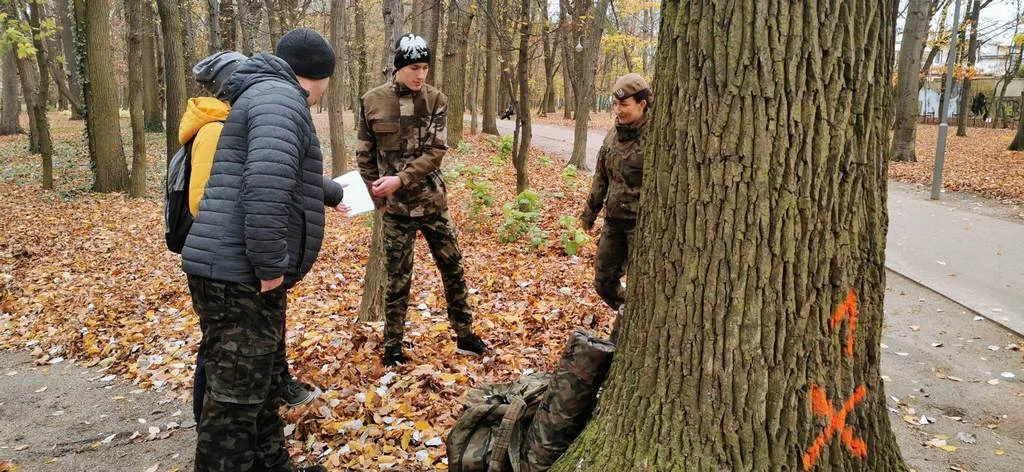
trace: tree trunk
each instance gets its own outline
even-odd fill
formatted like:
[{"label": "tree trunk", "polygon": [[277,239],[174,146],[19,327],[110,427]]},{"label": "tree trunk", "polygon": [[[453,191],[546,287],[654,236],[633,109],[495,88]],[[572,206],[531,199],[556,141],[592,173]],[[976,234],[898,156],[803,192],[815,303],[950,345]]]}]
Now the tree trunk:
[{"label": "tree trunk", "polygon": [[338,71],[331,80],[327,97],[329,101],[328,109],[331,143],[331,173],[333,177],[337,177],[347,172],[348,155],[345,143],[345,138],[343,117],[345,108],[345,98],[344,93],[346,86],[344,78],[348,66],[345,21],[346,0],[331,0],[331,21],[330,40],[335,52],[336,62],[343,70]]},{"label": "tree trunk", "polygon": [[918,74],[923,44],[927,35],[930,18],[929,11],[931,0],[910,0],[902,38],[898,68],[898,81],[895,94],[895,119],[891,160],[916,162],[916,126],[920,108],[919,95],[919,78]]},{"label": "tree trunk", "polygon": [[544,64],[545,87],[538,113],[541,116],[547,116],[547,113],[555,111],[553,107],[554,96],[555,56],[555,48],[556,46],[551,37],[551,24],[548,18],[547,12],[549,7],[547,0],[542,0],[540,3],[542,17],[541,28],[541,36],[542,48],[544,56]]},{"label": "tree trunk", "polygon": [[574,104],[575,100],[571,84],[571,63],[568,58],[570,53],[567,43],[563,42],[561,46],[563,54],[562,72],[563,84],[563,119],[569,120],[573,119]]},{"label": "tree trunk", "polygon": [[[648,156],[626,301],[613,363],[595,417],[552,471],[806,470],[907,471],[890,426],[880,369],[885,273],[887,153],[897,0],[824,0],[816,4],[826,15],[798,11],[789,0],[746,0],[739,9],[718,12],[715,0],[664,1],[655,68],[655,114],[647,136]],[[714,48],[719,38],[746,38],[727,48]],[[777,14],[745,15],[755,11]]]},{"label": "tree trunk", "polygon": [[[433,51],[441,51],[439,42],[441,25],[444,8],[443,0],[426,0],[430,3],[429,16],[429,28],[424,37]],[[435,86],[440,87],[436,82],[436,76],[435,71],[440,66],[435,59],[435,63],[429,68],[426,82]],[[460,57],[464,60],[464,56]]]},{"label": "tree trunk", "polygon": [[[390,80],[393,76],[395,72],[394,66],[395,46],[395,42],[400,38],[403,33],[403,21],[402,4],[401,0],[382,0],[382,13],[384,21],[385,43],[384,52],[383,82]],[[430,44],[431,49],[436,45]]]},{"label": "tree trunk", "polygon": [[[969,18],[971,22],[971,31],[967,55],[968,66],[968,70],[975,66],[978,47],[978,20],[980,16],[980,11],[982,7],[981,0],[973,0]],[[959,112],[956,136],[967,137],[966,126],[966,116],[969,112],[970,105],[971,79],[969,74],[964,75],[958,110]]]},{"label": "tree trunk", "polygon": [[364,278],[364,289],[358,312],[358,321],[363,322],[378,322],[384,319],[388,275],[386,267],[386,256],[383,251],[384,246],[383,242],[384,238],[381,211],[376,211],[372,218],[373,229],[368,261]]},{"label": "tree trunk", "polygon": [[600,51],[600,44],[609,0],[598,0],[596,6],[593,10],[589,10],[590,3],[580,3],[579,9],[573,16],[576,20],[574,31],[583,36],[579,43],[583,46],[582,51],[578,53],[579,57],[574,61],[575,73],[572,82],[575,100],[575,136],[572,156],[569,163],[579,169],[589,169],[586,159],[589,117],[595,94],[594,86],[598,56]]},{"label": "tree trunk", "polygon": [[2,83],[3,91],[2,114],[0,114],[0,135],[10,135],[19,134],[24,132],[19,123],[21,109],[20,96],[20,88],[17,61],[15,53],[12,48],[6,48],[2,53]]},{"label": "tree trunk", "polygon": [[166,91],[166,127],[167,163],[179,148],[178,135],[180,121],[186,106],[187,97],[184,58],[182,49],[183,41],[183,33],[179,5],[177,0],[157,0],[157,2],[164,42],[164,64]]},{"label": "tree trunk", "polygon": [[531,24],[531,0],[521,0],[520,37],[517,66],[519,97],[519,101],[517,118],[521,124],[517,153],[514,157],[513,164],[516,170],[516,191],[517,195],[529,188],[527,163],[532,137],[532,118],[530,110],[529,61],[529,44]]},{"label": "tree trunk", "polygon": [[159,55],[156,45],[156,16],[151,2],[144,2],[142,16],[143,35],[142,40],[143,55],[142,60],[144,111],[145,130],[151,132],[159,132],[164,131],[160,90],[160,76],[158,72],[157,59]]},{"label": "tree trunk", "polygon": [[[41,25],[45,20],[44,2],[30,4],[29,13],[29,23],[32,35],[32,41],[36,54],[36,65],[38,72],[38,95],[34,102],[35,112],[33,118],[36,122],[36,128],[38,132],[38,151],[41,155],[42,161],[42,188],[47,189],[53,189],[53,167],[52,162],[53,148],[49,122],[47,115],[47,103],[49,95],[49,76],[47,50],[44,43]],[[24,4],[19,0],[18,4],[22,11],[25,11]]]},{"label": "tree trunk", "polygon": [[[475,136],[479,131],[479,118],[480,78],[485,51],[480,48],[475,48],[471,75],[471,88],[468,97],[468,106],[471,116],[471,127],[470,134]],[[484,34],[483,25],[485,20],[478,20],[477,23],[475,43],[479,45]]]},{"label": "tree trunk", "polygon": [[220,23],[222,5],[220,0],[204,0],[207,2],[208,10],[207,24],[208,28],[208,53],[213,54],[223,49],[222,43],[221,22]]},{"label": "tree trunk", "polygon": [[219,25],[218,29],[220,34],[219,44],[222,50],[236,50],[237,46],[236,39],[237,34],[235,18],[235,0],[210,0],[219,2],[219,15],[217,18]]},{"label": "tree trunk", "polygon": [[[384,238],[381,211],[377,210],[373,218],[373,231],[368,261],[364,278],[364,289],[358,313],[358,320],[364,322],[375,322],[383,320],[384,315],[388,277],[386,266],[386,258],[384,252]],[[385,64],[383,82],[388,80],[394,75],[394,66],[395,42],[403,34],[402,29],[403,21],[402,4],[400,0],[382,0],[382,14],[384,21],[385,40],[384,51]]]},{"label": "tree trunk", "polygon": [[[354,0],[352,3],[354,22],[354,27],[353,47],[355,51],[355,70],[354,74],[355,78],[354,82],[356,90],[356,105],[367,91],[370,83],[367,56],[365,25],[366,17],[365,9],[361,0]],[[354,106],[354,125],[358,126],[358,123],[361,118],[360,110],[358,106]]]},{"label": "tree trunk", "polygon": [[1017,129],[1014,138],[1008,148],[1011,151],[1020,151],[1024,150],[1024,91],[1022,91],[1019,109],[1019,119]]},{"label": "tree trunk", "polygon": [[497,96],[496,92],[497,80],[497,69],[495,45],[496,33],[494,6],[495,0],[486,0],[486,25],[480,25],[486,28],[485,51],[485,61],[483,87],[482,122],[482,133],[499,137],[499,132],[497,128]]},{"label": "tree trunk", "polygon": [[87,131],[91,159],[95,164],[95,178],[93,190],[99,192],[119,192],[127,189],[129,176],[124,154],[120,130],[118,95],[115,82],[110,79],[110,65],[112,61],[109,22],[109,5],[107,0],[88,0],[74,0],[75,16],[84,37],[84,72]]},{"label": "tree trunk", "polygon": [[197,31],[196,24],[192,10],[190,0],[178,0],[178,10],[180,14],[183,41],[182,56],[182,75],[185,79],[186,100],[190,97],[200,96],[204,94],[202,88],[198,82],[192,79],[192,66],[198,62],[196,54],[198,50],[196,43],[196,34],[192,33]]},{"label": "tree trunk", "polygon": [[131,128],[132,132],[133,154],[130,178],[129,196],[133,198],[140,198],[146,196],[147,155],[144,116],[143,70],[142,65],[144,52],[143,41],[145,34],[143,23],[144,12],[146,0],[125,0],[125,14],[128,31],[128,92]]},{"label": "tree trunk", "polygon": [[[84,118],[83,100],[81,82],[74,60],[73,20],[70,15],[69,0],[56,0],[54,3],[56,8],[57,24],[61,26],[60,41],[64,56],[63,70],[69,92],[77,100],[69,100],[72,102],[71,115],[71,120],[80,120]],[[75,101],[80,105],[74,106]]]},{"label": "tree trunk", "polygon": [[[262,31],[264,2],[263,0],[236,0],[235,4],[239,20],[242,39],[242,50],[243,54],[250,56],[262,50],[260,43],[260,32]],[[268,10],[268,17],[271,16]]]},{"label": "tree trunk", "polygon": [[447,127],[447,134],[449,146],[456,147],[462,142],[466,91],[466,74],[468,54],[468,45],[473,17],[469,0],[449,0],[448,21],[444,54],[443,86],[442,90],[448,98]]}]

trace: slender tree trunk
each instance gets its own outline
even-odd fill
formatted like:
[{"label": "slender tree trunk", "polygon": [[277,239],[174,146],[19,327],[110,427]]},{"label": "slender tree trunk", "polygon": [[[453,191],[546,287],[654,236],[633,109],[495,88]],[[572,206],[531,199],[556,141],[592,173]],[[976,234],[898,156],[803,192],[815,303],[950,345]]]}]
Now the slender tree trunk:
[{"label": "slender tree trunk", "polygon": [[579,169],[589,169],[586,159],[589,117],[595,94],[594,86],[598,56],[600,51],[600,44],[609,0],[598,0],[595,8],[591,11],[578,11],[574,18],[587,17],[586,21],[581,22],[577,31],[586,33],[580,42],[584,49],[579,53],[581,57],[575,61],[576,72],[572,82],[575,100],[575,136],[572,156],[569,163]]},{"label": "slender tree trunk", "polygon": [[[428,41],[429,46],[435,51],[442,51],[439,43],[440,33],[444,8],[444,4],[443,0],[427,0],[430,5],[429,30],[427,34],[424,38]],[[428,71],[427,83],[440,87],[436,82],[436,71],[440,65],[435,62]]]},{"label": "slender tree trunk", "polygon": [[[479,119],[480,77],[482,68],[481,65],[484,59],[484,50],[480,48],[473,48],[475,49],[471,74],[471,87],[468,98],[468,106],[470,110],[471,118],[471,127],[470,134],[475,136],[479,131]],[[483,25],[486,19],[477,20],[476,37],[475,44],[480,44],[484,34]]]},{"label": "slender tree trunk", "polygon": [[[400,38],[403,33],[403,21],[402,4],[401,0],[382,0],[382,13],[384,21],[385,40],[384,53],[384,74],[382,82],[390,80],[393,76],[395,72],[394,66],[395,46],[395,42]],[[431,49],[436,45],[430,44]]]},{"label": "slender tree trunk", "polygon": [[11,135],[23,133],[19,120],[21,108],[20,97],[20,88],[17,61],[14,51],[9,47],[2,51],[2,81],[3,91],[2,114],[0,114],[0,135]]},{"label": "slender tree trunk", "polygon": [[146,196],[147,155],[144,116],[144,102],[142,61],[144,53],[143,38],[145,34],[143,24],[144,12],[146,0],[125,0],[125,13],[128,32],[128,92],[131,128],[132,132],[133,154],[130,178],[129,196],[133,198],[140,198]]},{"label": "slender tree trunk", "polygon": [[143,6],[142,17],[143,36],[142,41],[143,55],[142,60],[143,88],[144,122],[146,131],[153,132],[159,132],[164,131],[161,101],[160,86],[161,81],[157,65],[158,51],[156,45],[156,17],[153,4],[146,1]]},{"label": "slender tree trunk", "polygon": [[563,42],[561,48],[563,52],[562,77],[563,79],[563,119],[569,120],[573,119],[575,98],[573,94],[571,72],[573,70],[569,56],[570,54],[568,44]]},{"label": "slender tree trunk", "polygon": [[[63,74],[67,84],[69,94],[76,99],[70,100],[71,106],[71,120],[80,120],[84,118],[85,112],[83,108],[84,104],[82,93],[81,81],[78,73],[78,69],[74,62],[74,44],[72,23],[73,19],[70,15],[69,0],[56,0],[54,4],[56,8],[57,24],[61,26],[60,39],[61,46],[64,54]],[[73,105],[77,102],[78,106]]]},{"label": "slender tree trunk", "polygon": [[329,103],[328,107],[331,143],[331,173],[333,177],[337,177],[347,172],[348,155],[345,143],[344,122],[345,99],[344,92],[346,88],[345,80],[346,70],[349,66],[347,59],[348,54],[346,41],[345,20],[346,0],[331,0],[331,21],[330,40],[334,49],[337,64],[344,69],[337,72],[331,81],[328,96]]},{"label": "slender tree trunk", "polygon": [[448,96],[447,129],[448,144],[453,147],[459,146],[463,139],[463,131],[466,89],[466,74],[468,54],[468,44],[474,15],[470,9],[470,0],[449,0],[448,21],[444,54],[443,86],[442,91]]},{"label": "slender tree trunk", "polygon": [[219,13],[217,20],[219,24],[220,42],[220,47],[224,50],[236,50],[237,46],[236,38],[237,34],[236,24],[235,20],[236,16],[235,11],[235,0],[210,0],[219,2]]},{"label": "slender tree trunk", "polygon": [[210,55],[223,49],[222,43],[221,22],[221,9],[222,5],[220,0],[205,0],[208,7],[208,17],[207,21],[208,31],[208,51]]},{"label": "slender tree trunk", "polygon": [[183,33],[179,5],[177,0],[157,0],[158,8],[164,40],[164,62],[166,93],[166,127],[167,163],[179,148],[178,135],[180,121],[185,109],[187,98],[184,58],[182,49],[183,41]]},{"label": "slender tree trunk", "polygon": [[[47,115],[47,103],[49,96],[49,86],[48,53],[43,38],[41,25],[45,20],[44,2],[30,4],[29,13],[29,24],[31,29],[33,46],[36,50],[36,65],[38,72],[38,95],[34,104],[35,110],[34,117],[38,134],[39,151],[42,159],[42,188],[47,189],[53,189],[53,167],[52,162],[53,148],[49,122]],[[24,12],[24,6],[19,0],[18,4]]]},{"label": "slender tree trunk", "polygon": [[497,96],[496,92],[497,80],[497,69],[495,43],[496,35],[494,30],[495,26],[494,0],[486,0],[486,24],[481,26],[486,28],[485,51],[485,61],[483,87],[482,122],[482,133],[496,136],[500,134],[497,128]]},{"label": "slender tree trunk", "polygon": [[[648,158],[625,307],[614,358],[595,417],[552,471],[701,471],[736,470],[907,471],[890,426],[880,369],[885,273],[887,154],[897,0],[825,0],[814,5],[832,14],[819,15],[804,5],[781,0],[746,0],[742,9],[719,11],[717,0],[664,0],[655,68],[655,114],[647,136]],[[719,38],[744,38],[725,50],[708,47]],[[747,16],[751,11],[780,13]],[[743,67],[752,60],[764,67]]]},{"label": "slender tree trunk", "polygon": [[[358,105],[361,98],[368,90],[370,82],[367,57],[365,23],[366,19],[365,8],[362,4],[362,0],[353,0],[352,5],[354,21],[354,30],[353,47],[355,51],[355,69],[354,73],[355,77],[356,99],[356,105]],[[358,127],[358,123],[361,119],[361,111],[358,106],[353,106],[354,116],[354,125]]]},{"label": "slender tree trunk", "polygon": [[[264,0],[236,0],[235,4],[239,18],[242,41],[242,52],[248,56],[250,56],[264,49],[260,45],[260,41],[263,22]],[[268,18],[272,16],[267,8]]]},{"label": "slender tree trunk", "polygon": [[1024,150],[1024,91],[1022,91],[1020,102],[1018,124],[1014,138],[1008,148],[1008,150],[1015,151],[1020,151]]},{"label": "slender tree trunk", "polygon": [[[968,67],[969,69],[975,66],[978,47],[978,20],[980,16],[980,11],[982,7],[981,0],[974,0],[972,3],[972,9],[969,18],[971,22],[971,31],[967,55]],[[967,115],[969,111],[971,87],[971,79],[969,73],[963,77],[962,91],[960,97],[958,122],[956,136],[967,137],[966,126]]]},{"label": "slender tree trunk", "polygon": [[918,74],[922,48],[928,31],[930,0],[910,0],[902,38],[898,68],[898,81],[895,95],[895,121],[891,159],[897,161],[916,162],[916,126],[919,113],[919,79]]},{"label": "slender tree trunk", "polygon": [[93,190],[99,192],[119,192],[127,189],[129,180],[120,131],[118,94],[115,82],[110,79],[110,65],[112,61],[109,22],[109,5],[107,0],[88,0],[74,0],[76,18],[84,37],[84,69],[87,130],[90,154],[95,165],[95,179]]},{"label": "slender tree trunk", "polygon": [[540,1],[541,13],[541,36],[542,48],[544,56],[544,64],[545,87],[538,113],[541,116],[547,116],[547,113],[554,112],[553,105],[554,90],[555,62],[555,46],[550,33],[551,25],[548,19],[547,13],[549,6],[547,0]]},{"label": "slender tree trunk", "polygon": [[[377,211],[374,215],[373,224],[373,231],[368,261],[364,278],[364,289],[358,313],[358,320],[364,322],[374,322],[383,320],[388,280],[384,250],[384,236],[381,212]],[[402,5],[401,0],[382,0],[382,15],[384,20],[385,32],[384,58],[385,64],[383,82],[388,80],[394,75],[394,66],[395,42],[403,34],[402,29],[403,20]]]},{"label": "slender tree trunk", "polygon": [[513,163],[516,170],[516,191],[517,195],[529,188],[529,182],[527,164],[532,137],[532,118],[530,110],[529,61],[529,44],[531,24],[531,0],[521,0],[520,37],[517,68],[519,96],[519,110],[517,117],[521,124],[518,148]]},{"label": "slender tree trunk", "polygon": [[182,76],[186,79],[184,83],[187,97],[201,96],[203,93],[202,89],[198,82],[192,79],[192,74],[191,70],[194,64],[198,62],[197,54],[198,49],[196,45],[196,23],[191,6],[191,0],[178,0],[178,7],[181,17],[181,23],[183,43],[182,56],[183,60],[182,65]]}]

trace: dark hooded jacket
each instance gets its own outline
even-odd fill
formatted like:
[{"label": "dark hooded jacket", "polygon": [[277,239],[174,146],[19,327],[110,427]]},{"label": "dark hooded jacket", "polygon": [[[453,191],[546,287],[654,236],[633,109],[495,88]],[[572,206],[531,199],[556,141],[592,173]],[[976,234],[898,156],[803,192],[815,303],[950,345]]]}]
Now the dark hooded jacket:
[{"label": "dark hooded jacket", "polygon": [[286,288],[294,285],[309,271],[318,256],[324,233],[324,205],[335,206],[343,199],[341,186],[323,176],[322,153],[307,102],[308,93],[302,89],[288,64],[276,56],[260,53],[239,66],[226,85],[228,98],[232,105],[219,140],[210,177],[195,220],[182,251],[183,270],[188,274],[224,281],[258,284],[259,280],[271,280],[284,275]]}]

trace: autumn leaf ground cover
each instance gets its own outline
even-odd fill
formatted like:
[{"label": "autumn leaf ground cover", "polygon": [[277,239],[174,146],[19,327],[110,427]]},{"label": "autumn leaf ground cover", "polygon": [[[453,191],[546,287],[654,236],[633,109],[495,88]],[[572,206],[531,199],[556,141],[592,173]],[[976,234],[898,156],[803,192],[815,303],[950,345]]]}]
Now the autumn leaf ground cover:
[{"label": "autumn leaf ground cover", "polygon": [[[576,257],[564,254],[559,216],[578,214],[589,179],[565,173],[555,158],[538,153],[531,155],[530,176],[541,206],[536,225],[503,225],[503,204],[514,200],[514,175],[510,161],[501,158],[501,143],[478,136],[450,153],[445,165],[453,217],[457,224],[478,332],[494,347],[483,361],[456,355],[446,318],[442,284],[422,238],[418,241],[407,337],[413,362],[399,369],[385,371],[380,364],[382,323],[356,322],[371,231],[367,218],[348,219],[329,211],[326,242],[314,270],[289,294],[287,346],[293,374],[326,390],[321,400],[286,414],[289,447],[299,460],[324,460],[335,466],[367,470],[389,465],[402,470],[443,470],[444,436],[459,414],[459,402],[466,389],[481,382],[513,379],[530,370],[550,369],[572,329],[582,326],[608,334],[612,314],[591,291],[593,243],[584,245]],[[25,156],[25,136],[0,139],[1,168],[0,199],[0,348],[30,350],[41,364],[71,358],[104,372],[180,399],[189,398],[199,331],[177,255],[164,249],[161,201],[157,200],[163,177],[162,134],[150,134],[150,199],[131,200],[120,194],[100,195],[87,192],[91,177],[79,124],[54,113],[56,191],[42,192],[38,185],[38,157]],[[518,230],[524,233],[517,242],[500,242]]]},{"label": "autumn leaf ground cover", "polygon": [[[418,243],[407,335],[413,363],[391,371],[380,365],[382,323],[356,322],[371,229],[368,218],[348,219],[330,211],[324,248],[312,272],[289,295],[288,351],[293,374],[326,390],[321,400],[286,414],[289,445],[297,459],[362,470],[392,467],[403,471],[444,469],[444,435],[455,421],[462,393],[480,382],[511,380],[530,370],[550,369],[570,331],[581,326],[607,334],[613,317],[591,290],[593,243],[583,244],[576,256],[566,255],[562,236],[575,237],[563,225],[580,211],[589,177],[564,171],[556,158],[536,151],[530,158],[531,182],[540,203],[535,222],[528,218],[506,224],[504,206],[514,201],[514,173],[503,143],[477,135],[449,154],[445,166],[453,217],[458,227],[478,330],[494,349],[483,361],[457,356],[446,320],[442,285],[422,238]],[[150,154],[149,199],[129,200],[123,195],[99,195],[88,192],[92,179],[80,124],[56,112],[51,114],[55,143],[55,192],[39,190],[39,158],[25,154],[26,136],[0,137],[0,348],[29,350],[41,365],[69,358],[140,386],[180,399],[189,399],[199,330],[177,257],[163,245],[160,195],[163,178],[163,134],[147,135]],[[1010,131],[971,128],[968,138],[951,137],[946,169],[947,187],[1012,202],[1024,202],[1023,154],[1003,151],[1013,135]],[[891,177],[926,184],[930,181],[935,126],[922,126],[919,131],[919,162],[890,164]],[[317,115],[321,136],[327,138],[325,116]]]}]

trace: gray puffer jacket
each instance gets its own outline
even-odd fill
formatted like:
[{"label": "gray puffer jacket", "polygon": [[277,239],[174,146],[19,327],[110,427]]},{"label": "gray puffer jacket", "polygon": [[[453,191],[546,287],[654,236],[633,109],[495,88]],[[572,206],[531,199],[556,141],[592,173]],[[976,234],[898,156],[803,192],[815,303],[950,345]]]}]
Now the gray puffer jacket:
[{"label": "gray puffer jacket", "polygon": [[183,270],[188,274],[224,281],[252,283],[284,276],[286,286],[291,287],[308,272],[317,258],[323,239],[325,218],[323,205],[336,206],[343,199],[341,186],[323,176],[322,153],[307,102],[308,93],[301,87],[287,63],[272,54],[258,54],[239,66],[226,85],[232,106],[219,140],[210,177],[196,217],[182,252]]}]

